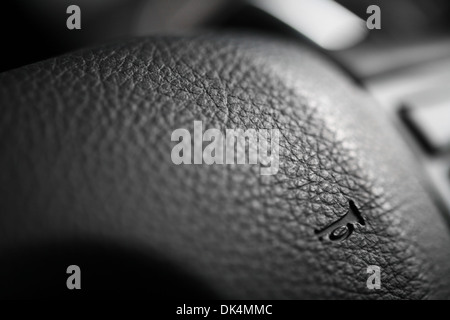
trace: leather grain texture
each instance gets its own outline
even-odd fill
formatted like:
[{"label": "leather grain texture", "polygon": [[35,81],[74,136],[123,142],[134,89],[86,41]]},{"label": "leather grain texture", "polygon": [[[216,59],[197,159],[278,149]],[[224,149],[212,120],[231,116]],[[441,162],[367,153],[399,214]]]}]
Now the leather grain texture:
[{"label": "leather grain texture", "polygon": [[[450,291],[450,239],[444,221],[421,187],[412,157],[376,103],[318,54],[300,45],[261,36],[205,34],[196,36],[156,37],[140,38],[66,55],[0,74],[0,253],[2,280],[26,291],[26,267],[52,256],[51,246],[56,245],[77,265],[76,256],[65,243],[90,245],[99,242],[110,248],[117,244],[139,251],[138,256],[161,259],[163,266],[140,285],[149,285],[171,266],[182,270],[184,278],[200,283],[216,298],[276,298],[403,299],[448,298]],[[171,160],[171,133],[178,128],[192,129],[194,119],[203,121],[204,128],[280,129],[280,171],[274,176],[260,176],[258,165],[174,165]],[[339,243],[320,241],[314,233],[345,214],[349,200],[354,200],[367,224],[358,227],[348,239]],[[381,290],[369,290],[366,286],[368,265],[381,266]],[[125,270],[129,261],[118,254],[113,259],[99,260],[95,264],[106,270],[116,264]],[[163,285],[172,293],[178,292],[183,280],[171,281],[166,279]],[[65,288],[66,273],[61,270],[61,285]],[[128,274],[115,274],[125,279],[135,270],[129,267]],[[95,285],[83,279],[86,290]],[[1,294],[8,297],[9,292],[3,287]]]}]

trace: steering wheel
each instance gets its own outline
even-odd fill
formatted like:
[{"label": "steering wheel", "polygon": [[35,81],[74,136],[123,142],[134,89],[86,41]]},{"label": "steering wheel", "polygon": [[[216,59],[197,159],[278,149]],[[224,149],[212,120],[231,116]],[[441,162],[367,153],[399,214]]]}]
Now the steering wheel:
[{"label": "steering wheel", "polygon": [[[330,60],[305,44],[256,33],[206,31],[188,35],[148,36],[132,38],[73,52],[1,73],[0,80],[0,297],[119,297],[273,299],[331,298],[346,299],[403,299],[448,298],[450,294],[450,254],[448,225],[424,189],[423,178],[411,152],[391,122],[373,98]],[[211,128],[225,134],[229,129],[278,131],[278,166],[275,174],[261,175],[262,164],[193,164],[199,150],[193,148],[185,163],[175,164],[170,155],[180,139],[172,139],[173,132],[180,128],[192,133],[196,121],[202,124],[202,134]],[[82,273],[81,290],[74,292],[66,289],[66,267],[78,264]],[[380,271],[381,285],[373,290],[366,283],[374,266]]]}]

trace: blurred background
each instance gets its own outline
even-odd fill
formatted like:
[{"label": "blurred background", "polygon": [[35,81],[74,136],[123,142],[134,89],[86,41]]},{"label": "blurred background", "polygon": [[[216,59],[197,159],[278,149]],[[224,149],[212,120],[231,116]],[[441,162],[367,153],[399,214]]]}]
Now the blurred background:
[{"label": "blurred background", "polygon": [[[159,33],[187,32],[197,29],[226,28],[236,28],[259,29],[268,32],[278,32],[288,37],[287,29],[270,17],[270,10],[278,9],[284,5],[290,7],[295,20],[301,21],[309,17],[319,21],[321,16],[333,19],[333,15],[328,15],[329,8],[322,6],[313,7],[314,0],[267,1],[230,0],[39,0],[4,0],[1,5],[0,30],[2,45],[2,58],[0,62],[0,72],[79,48],[121,37]],[[394,50],[403,47],[414,47],[446,40],[450,32],[450,1],[444,0],[338,0],[337,3],[365,21],[367,17],[366,9],[370,5],[378,5],[382,10],[382,29],[369,34],[357,49],[371,51],[374,58],[378,53],[374,51]],[[74,31],[66,29],[66,8],[73,4],[78,5],[82,12],[82,29]],[[369,63],[356,62],[361,72],[371,73],[380,68],[372,57]],[[335,2],[332,0],[319,0],[315,2]],[[267,8],[268,2],[272,2],[272,8]],[[297,7],[292,7],[295,2]]]}]

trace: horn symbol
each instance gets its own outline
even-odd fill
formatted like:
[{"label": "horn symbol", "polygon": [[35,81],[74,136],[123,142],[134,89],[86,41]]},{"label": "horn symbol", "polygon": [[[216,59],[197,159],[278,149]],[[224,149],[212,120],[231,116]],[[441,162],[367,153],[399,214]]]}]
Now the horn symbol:
[{"label": "horn symbol", "polygon": [[360,212],[352,200],[349,200],[349,209],[346,214],[339,219],[328,226],[321,230],[315,230],[315,233],[321,241],[325,238],[331,241],[342,241],[348,238],[353,232],[355,227],[354,225],[357,223],[363,226],[366,224]]}]

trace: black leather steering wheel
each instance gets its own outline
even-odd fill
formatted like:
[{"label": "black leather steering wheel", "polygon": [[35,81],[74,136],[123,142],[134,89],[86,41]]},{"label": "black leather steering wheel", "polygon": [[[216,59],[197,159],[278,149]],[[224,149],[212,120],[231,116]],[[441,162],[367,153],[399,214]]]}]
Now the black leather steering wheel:
[{"label": "black leather steering wheel", "polygon": [[[131,296],[270,299],[275,298],[393,298],[397,299],[448,298],[450,294],[450,242],[447,225],[423,190],[416,165],[398,134],[374,101],[331,63],[305,46],[256,34],[206,33],[200,35],[138,38],[61,56],[0,74],[0,297],[83,296]],[[191,128],[194,120],[202,121],[204,128],[280,129],[280,166],[277,175],[261,176],[257,165],[174,165],[170,158],[172,146],[171,133],[178,128]],[[356,211],[364,223],[350,222],[351,233],[340,239],[338,230],[334,240],[317,236],[319,232],[348,213]],[[69,292],[65,287],[65,266],[79,263],[84,273],[81,293]],[[367,267],[376,264],[382,271],[382,286],[378,291],[366,288]]]}]

